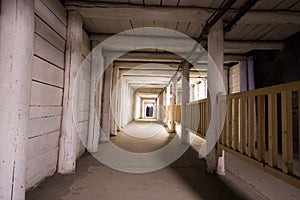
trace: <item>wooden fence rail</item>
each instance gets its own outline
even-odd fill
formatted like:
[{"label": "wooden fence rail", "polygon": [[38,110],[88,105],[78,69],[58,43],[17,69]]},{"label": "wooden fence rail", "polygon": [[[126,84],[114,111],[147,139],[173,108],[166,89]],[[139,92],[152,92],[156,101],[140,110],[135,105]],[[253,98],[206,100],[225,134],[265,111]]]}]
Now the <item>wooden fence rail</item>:
[{"label": "wooden fence rail", "polygon": [[[285,84],[234,94],[227,96],[227,113],[224,127],[219,142],[219,147],[244,159],[251,162],[268,172],[300,188],[300,159],[299,161],[300,150],[296,151],[300,145],[300,128],[299,123],[300,119],[299,108],[299,103],[300,81]],[[298,130],[293,130],[296,126],[298,123]]]},{"label": "wooden fence rail", "polygon": [[[300,188],[300,88],[300,81],[284,84],[233,94],[227,96],[227,102],[225,123],[218,144],[220,150],[224,150],[253,164],[263,170],[299,188]],[[187,103],[187,129],[192,132],[197,134],[204,138],[208,127],[207,110],[207,99],[198,101]],[[176,104],[176,116],[174,120],[180,124],[180,116],[181,106]]]}]

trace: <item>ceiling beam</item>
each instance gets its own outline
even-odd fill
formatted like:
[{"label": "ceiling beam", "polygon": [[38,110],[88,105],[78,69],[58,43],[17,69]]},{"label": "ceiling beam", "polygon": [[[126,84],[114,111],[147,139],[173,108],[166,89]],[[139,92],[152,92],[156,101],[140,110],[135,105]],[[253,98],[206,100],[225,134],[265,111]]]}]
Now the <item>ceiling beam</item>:
[{"label": "ceiling beam", "polygon": [[[141,61],[137,62],[127,61],[115,61],[114,64],[114,66],[119,68],[122,69],[131,69],[136,67],[140,67],[145,70],[147,69],[152,70],[171,69],[169,70],[174,69],[174,74],[177,69],[180,63],[168,62],[163,62],[165,63],[159,62],[149,62]],[[207,71],[207,64],[199,64],[199,63],[194,65],[199,71],[203,71],[203,72]]]},{"label": "ceiling beam", "polygon": [[[148,21],[167,21],[190,22],[197,22],[201,23],[206,21],[211,15],[215,10],[215,9],[199,7],[175,7],[147,6],[127,4],[113,3],[107,3],[91,1],[66,1],[65,4],[67,10],[78,10],[83,17],[90,18],[117,19],[121,19],[134,20],[136,19]],[[236,23],[241,24],[269,24],[273,23],[278,24],[300,24],[300,12],[282,11],[260,10],[250,10],[242,19]],[[225,19],[230,19],[238,10],[234,9],[230,9],[226,14]]]},{"label": "ceiling beam", "polygon": [[[118,57],[117,61],[139,61],[156,62],[160,62],[158,61],[165,62],[179,62],[183,59],[178,55],[173,53],[165,52],[138,52],[140,51],[126,53],[121,51],[120,52],[108,51],[103,51],[103,56],[111,57],[115,54],[120,54],[124,53],[125,54],[119,57]],[[247,56],[240,54],[225,54],[224,56],[224,60],[225,62],[232,61],[236,61],[247,60],[248,58]]]},{"label": "ceiling beam", "polygon": [[[179,37],[170,37],[148,36],[119,35],[112,36],[114,35],[100,34],[90,34],[90,40],[95,41],[101,42],[101,44],[104,49],[104,54],[106,50],[110,51],[114,51],[118,52],[123,51],[130,51],[151,48],[156,49],[160,49],[172,52],[180,53],[182,55],[186,54],[192,50],[195,41],[187,38]],[[240,41],[232,40],[224,40],[224,52],[232,54],[243,54],[248,52],[252,50],[282,50],[284,46],[284,43],[279,41],[248,41],[238,40]],[[198,52],[200,51],[198,48]]]},{"label": "ceiling beam", "polygon": [[127,4],[120,4],[96,2],[78,1],[66,1],[65,6],[67,10],[78,10],[83,17],[90,18],[116,19],[140,20],[153,21],[164,21],[168,20],[173,21],[184,22],[188,21],[205,22],[211,15],[214,11],[214,9],[205,9],[185,8],[169,7],[151,6],[147,6]]}]

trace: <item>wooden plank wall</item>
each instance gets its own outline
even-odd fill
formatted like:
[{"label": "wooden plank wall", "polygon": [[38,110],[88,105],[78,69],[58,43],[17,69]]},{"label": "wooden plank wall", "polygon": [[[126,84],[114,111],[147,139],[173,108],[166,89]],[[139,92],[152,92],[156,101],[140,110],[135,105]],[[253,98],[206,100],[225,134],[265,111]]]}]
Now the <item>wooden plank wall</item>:
[{"label": "wooden plank wall", "polygon": [[78,86],[79,84],[78,91],[79,96],[78,101],[78,110],[77,108],[78,114],[78,130],[79,138],[77,148],[77,157],[79,157],[85,151],[85,147],[87,143],[88,128],[89,120],[89,114],[90,92],[90,87],[91,81],[90,83],[91,71],[91,56],[88,56],[90,52],[91,47],[90,43],[89,38],[86,32],[83,29],[83,35],[82,42],[83,40],[82,49],[82,58],[83,64],[81,68],[80,68],[78,80],[79,81]]},{"label": "wooden plank wall", "polygon": [[34,186],[46,177],[52,175],[56,170],[58,155],[58,141],[60,132],[61,120],[63,87],[64,79],[64,57],[66,38],[67,15],[65,10],[58,0],[35,0],[35,20],[34,50],[31,96],[30,107],[30,122],[29,126],[30,132],[28,138],[26,150],[27,150],[26,175],[26,189]]},{"label": "wooden plank wall", "polygon": [[229,69],[229,94],[231,94],[235,93],[240,92],[240,64],[238,64],[230,68]]}]

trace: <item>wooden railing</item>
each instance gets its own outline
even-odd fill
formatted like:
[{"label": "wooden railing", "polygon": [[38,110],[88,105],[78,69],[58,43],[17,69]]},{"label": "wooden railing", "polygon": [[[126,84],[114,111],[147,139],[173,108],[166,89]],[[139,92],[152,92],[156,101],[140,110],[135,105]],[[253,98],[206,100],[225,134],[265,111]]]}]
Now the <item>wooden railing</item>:
[{"label": "wooden railing", "polygon": [[[227,113],[224,127],[219,142],[219,149],[223,149],[252,163],[264,170],[300,188],[300,165],[299,160],[300,150],[296,151],[300,145],[300,114],[299,110],[300,98],[300,81],[296,82],[269,87],[230,95],[227,96]],[[298,123],[298,130],[293,130],[296,126]],[[298,109],[295,108],[298,104]]]},{"label": "wooden railing", "polygon": [[202,99],[204,100],[200,100],[188,103],[186,107],[187,111],[187,122],[186,126],[188,130],[197,134],[201,136],[201,137],[205,137],[207,130],[207,121],[208,123],[207,116],[207,99]]}]

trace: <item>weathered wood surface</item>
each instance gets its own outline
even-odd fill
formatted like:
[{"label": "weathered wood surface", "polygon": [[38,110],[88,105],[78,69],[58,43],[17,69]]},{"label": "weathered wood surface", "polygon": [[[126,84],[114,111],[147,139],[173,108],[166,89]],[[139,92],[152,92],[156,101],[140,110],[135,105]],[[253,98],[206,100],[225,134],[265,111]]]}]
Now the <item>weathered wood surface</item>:
[{"label": "weathered wood surface", "polygon": [[64,96],[63,101],[63,114],[61,130],[61,134],[59,144],[59,153],[58,172],[64,174],[72,173],[75,171],[76,157],[76,149],[78,137],[76,128],[75,127],[75,122],[73,117],[73,113],[78,111],[72,109],[72,102],[76,103],[76,99],[73,99],[74,91],[76,77],[81,64],[82,48],[82,19],[79,13],[75,11],[68,11],[68,29],[66,49],[65,72]]},{"label": "weathered wood surface", "polygon": [[25,150],[29,129],[28,123],[29,119],[30,93],[31,85],[31,77],[33,53],[34,17],[34,4],[32,0],[12,0],[8,1],[1,1],[0,34],[0,94],[2,98],[0,108],[0,131],[1,129],[0,139],[0,200],[20,200],[25,199],[25,190],[26,154]]}]

